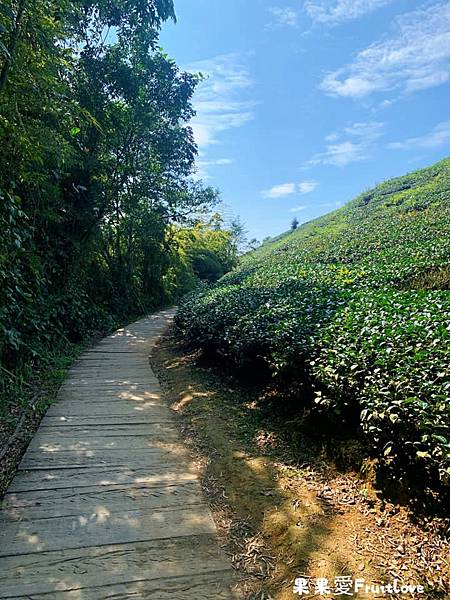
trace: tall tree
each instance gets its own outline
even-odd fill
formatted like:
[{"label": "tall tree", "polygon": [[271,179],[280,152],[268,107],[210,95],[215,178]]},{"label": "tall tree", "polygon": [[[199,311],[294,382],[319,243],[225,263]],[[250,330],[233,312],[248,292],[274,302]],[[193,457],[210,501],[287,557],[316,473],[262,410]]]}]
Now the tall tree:
[{"label": "tall tree", "polygon": [[172,223],[191,223],[195,215],[205,211],[216,201],[216,192],[191,179],[196,151],[189,120],[193,115],[191,98],[199,78],[183,71],[158,48],[158,32],[163,21],[176,18],[172,0],[1,0],[0,9],[0,222],[6,226],[0,248],[0,359],[12,364],[33,355],[34,348],[58,335],[78,338],[90,327],[98,327],[107,316],[128,316],[164,302],[168,298],[165,283],[173,252],[171,235],[166,235]]}]

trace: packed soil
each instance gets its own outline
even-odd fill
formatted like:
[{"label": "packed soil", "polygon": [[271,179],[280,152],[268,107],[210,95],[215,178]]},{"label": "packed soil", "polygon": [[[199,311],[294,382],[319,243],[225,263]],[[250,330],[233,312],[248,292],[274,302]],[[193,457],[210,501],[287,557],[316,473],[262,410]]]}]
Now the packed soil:
[{"label": "packed soil", "polygon": [[[166,400],[175,414],[180,430],[194,453],[202,475],[202,485],[219,531],[221,542],[236,570],[239,581],[237,591],[244,599],[285,600],[294,598],[294,581],[299,578],[307,579],[310,592],[301,597],[327,598],[346,597],[337,593],[349,579],[363,579],[367,585],[388,584],[398,580],[398,585],[422,585],[425,591],[417,597],[433,599],[450,597],[450,546],[447,538],[448,522],[443,518],[419,516],[407,506],[390,502],[374,487],[369,460],[357,470],[341,465],[355,462],[351,455],[359,451],[356,443],[341,445],[337,454],[347,454],[348,460],[332,460],[324,444],[297,427],[297,420],[276,413],[261,396],[261,389],[242,385],[230,372],[212,365],[199,353],[183,346],[170,331],[157,345],[151,357],[151,363],[161,382]],[[407,598],[413,596],[382,591],[354,593],[353,598]]]}]

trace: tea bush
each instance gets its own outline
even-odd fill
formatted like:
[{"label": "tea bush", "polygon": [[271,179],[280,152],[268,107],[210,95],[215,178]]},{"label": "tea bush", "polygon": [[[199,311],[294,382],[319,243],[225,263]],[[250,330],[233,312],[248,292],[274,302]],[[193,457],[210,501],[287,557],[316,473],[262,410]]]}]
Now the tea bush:
[{"label": "tea bush", "polygon": [[[413,468],[448,483],[450,475],[450,269],[450,158],[431,167],[383,183],[330,214],[310,222],[245,256],[239,267],[214,285],[186,298],[177,315],[177,328],[187,340],[200,347],[217,349],[240,366],[263,360],[276,378],[289,378],[291,383],[308,382],[310,404],[338,422],[357,412],[361,430],[380,459],[395,465]],[[305,394],[299,394],[299,402],[305,402]]]}]

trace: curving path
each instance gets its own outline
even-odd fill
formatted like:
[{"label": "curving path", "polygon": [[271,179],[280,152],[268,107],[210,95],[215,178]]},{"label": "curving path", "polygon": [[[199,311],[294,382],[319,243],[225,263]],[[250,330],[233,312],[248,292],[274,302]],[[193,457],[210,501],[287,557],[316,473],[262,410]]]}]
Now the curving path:
[{"label": "curving path", "polygon": [[173,316],[173,311],[164,311],[118,331],[81,356],[60,391],[58,402],[49,409],[21,462],[17,473],[5,497],[0,516],[0,598],[43,600],[226,600],[233,598],[230,588],[232,579],[230,566],[219,549],[214,525],[189,456],[179,439],[168,408],[161,398],[159,384],[148,363],[151,347]]}]

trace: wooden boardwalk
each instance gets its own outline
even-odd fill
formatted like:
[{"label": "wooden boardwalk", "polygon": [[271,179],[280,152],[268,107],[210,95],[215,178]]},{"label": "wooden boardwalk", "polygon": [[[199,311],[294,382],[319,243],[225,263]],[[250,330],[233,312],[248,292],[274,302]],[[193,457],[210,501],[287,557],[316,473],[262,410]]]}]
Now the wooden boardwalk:
[{"label": "wooden boardwalk", "polygon": [[4,500],[0,520],[0,598],[43,600],[228,600],[233,597],[230,588],[232,579],[230,566],[219,549],[215,527],[204,501],[198,479],[189,456],[179,439],[168,408],[161,399],[159,384],[148,363],[151,346],[173,316],[170,310],[136,322],[104,339],[94,348],[84,353],[74,366],[59,393],[59,401],[49,409],[27,451]]}]

